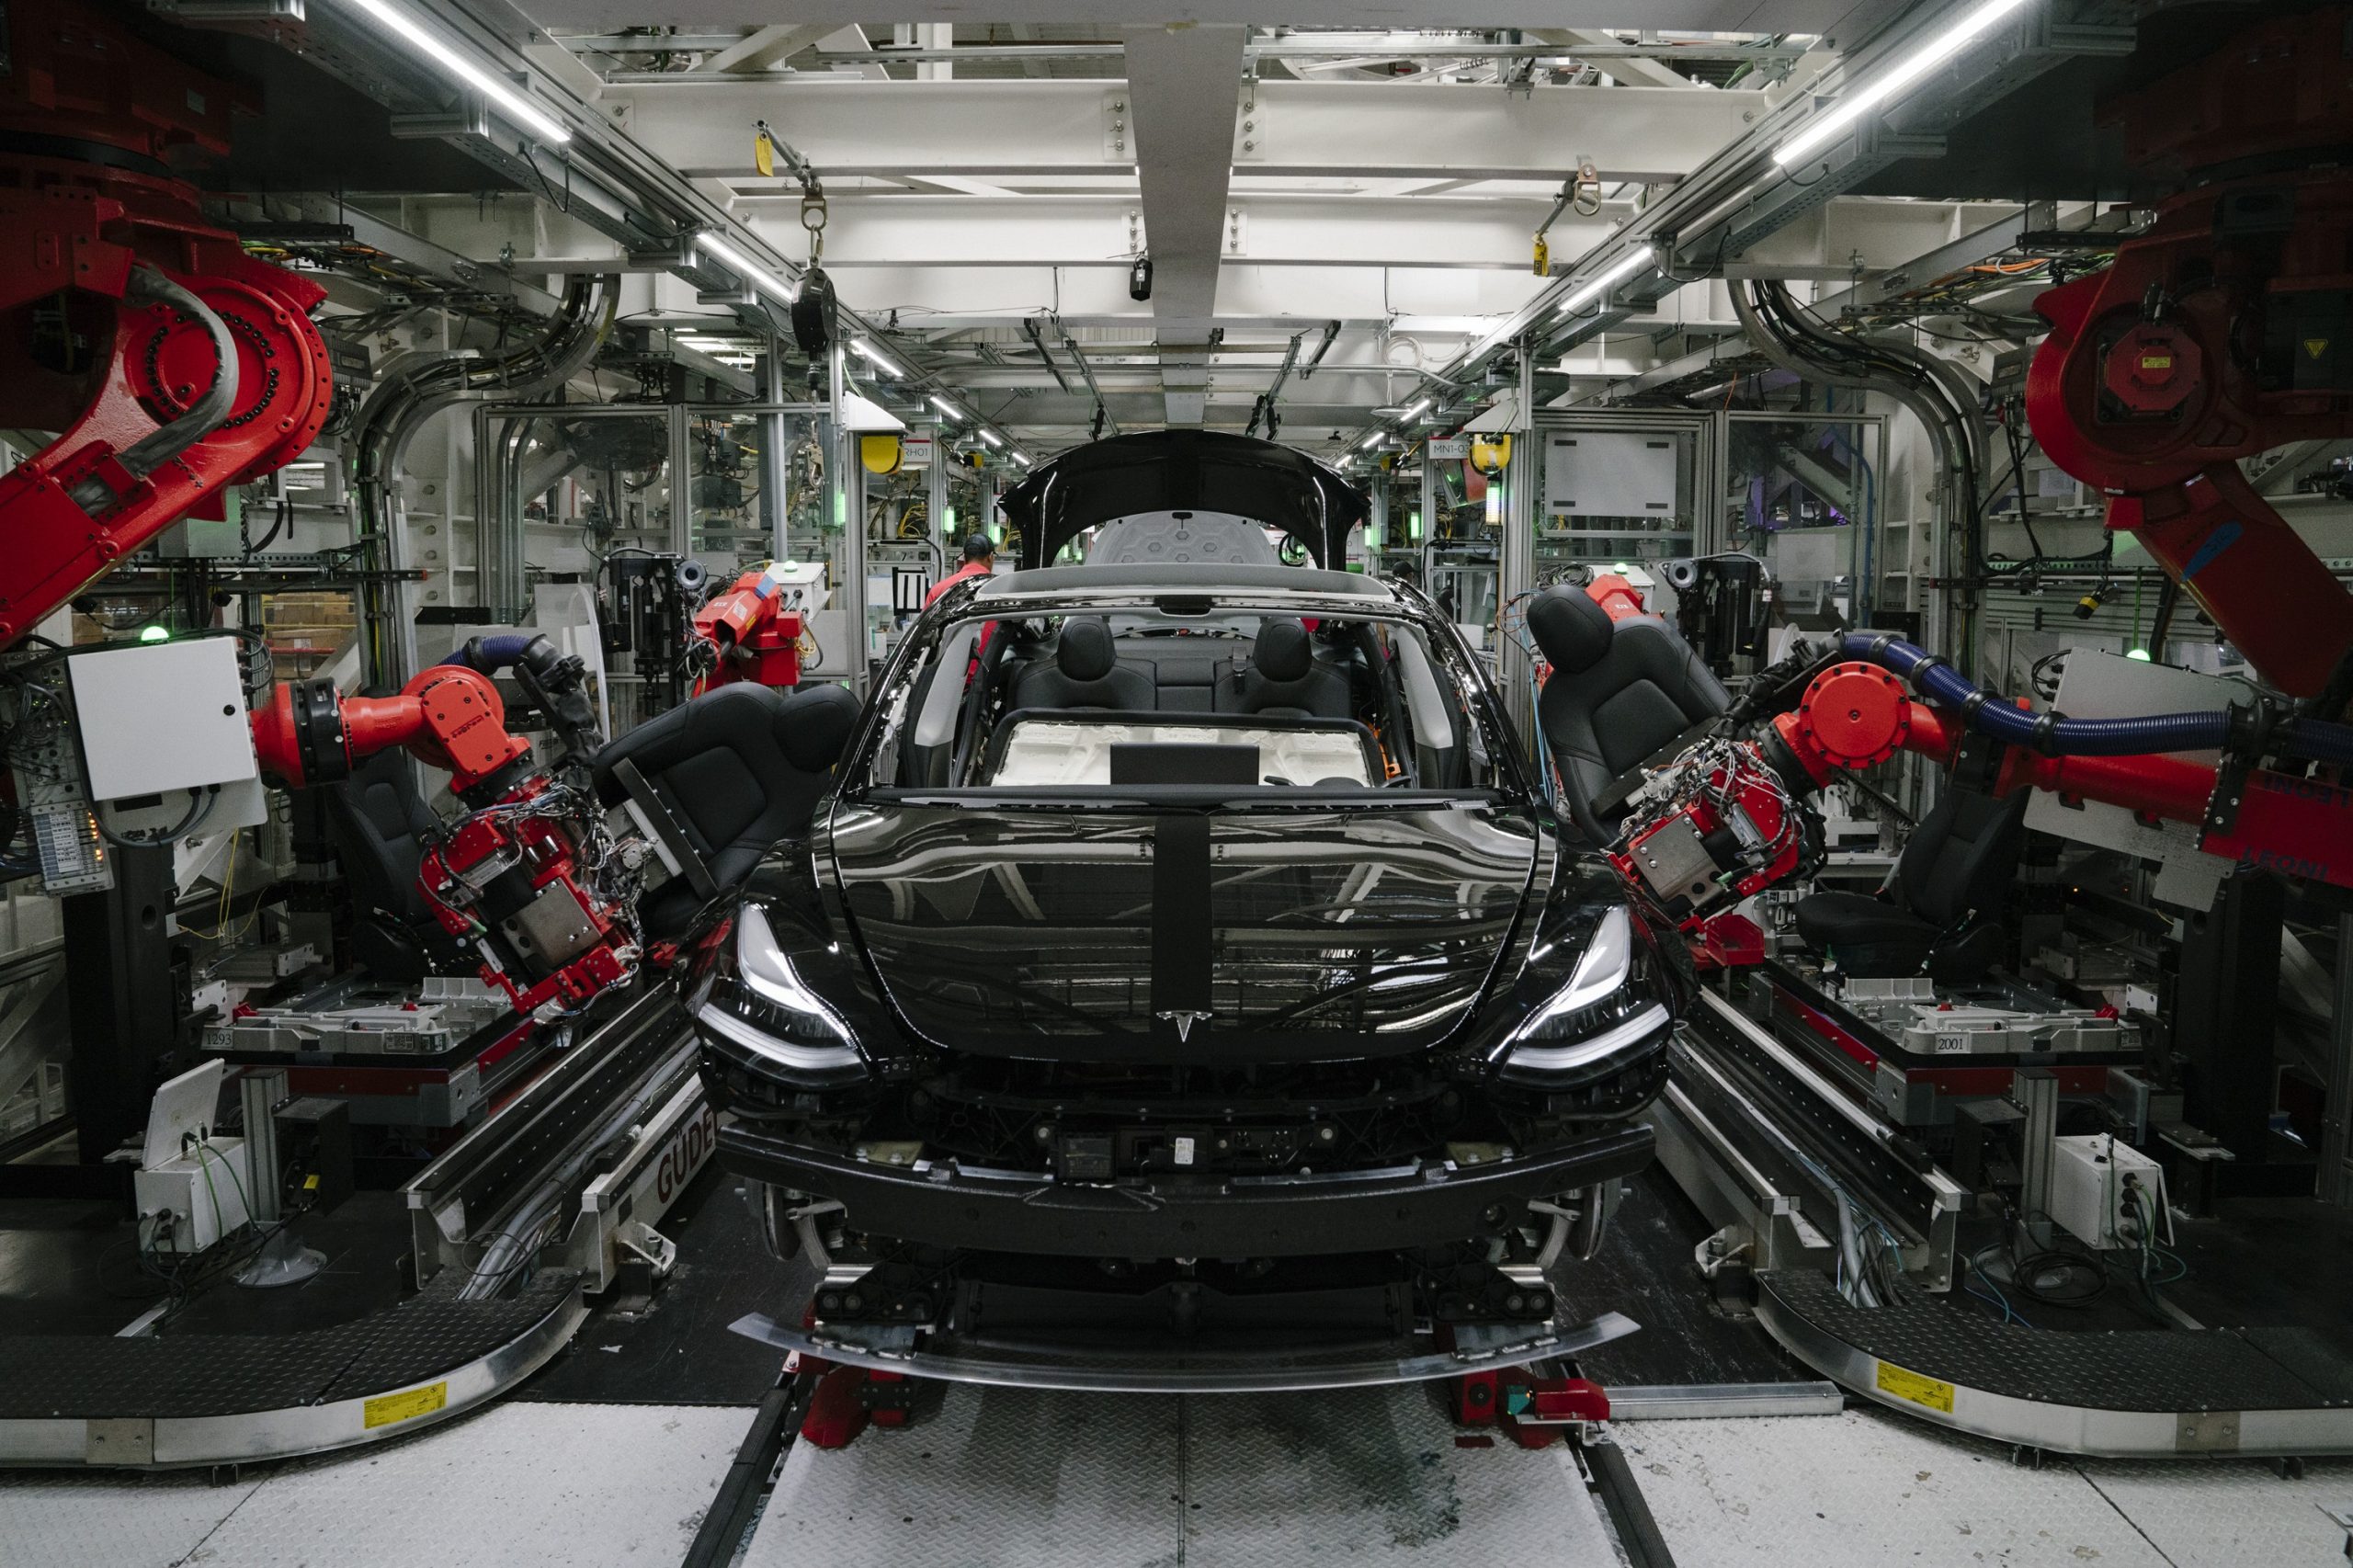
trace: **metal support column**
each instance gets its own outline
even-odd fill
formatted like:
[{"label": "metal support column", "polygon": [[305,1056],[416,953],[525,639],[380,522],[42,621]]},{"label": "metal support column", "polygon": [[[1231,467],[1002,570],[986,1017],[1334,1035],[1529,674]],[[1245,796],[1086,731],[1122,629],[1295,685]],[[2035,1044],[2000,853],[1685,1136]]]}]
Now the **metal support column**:
[{"label": "metal support column", "polygon": [[[1534,341],[1523,340],[1519,346],[1518,428],[1514,432],[1512,457],[1505,472],[1506,502],[1498,557],[1497,605],[1499,624],[1505,608],[1534,585],[1534,545],[1538,494],[1541,485],[1542,454],[1535,437]],[[1495,650],[1492,660],[1507,709],[1523,736],[1530,733],[1534,716],[1529,685],[1531,670],[1518,642],[1500,634],[1500,625],[1488,629]]]},{"label": "metal support column", "polygon": [[2331,1037],[2331,1065],[2320,1158],[2319,1196],[2324,1202],[2353,1205],[2353,913],[2338,917]]},{"label": "metal support column", "polygon": [[939,552],[936,564],[938,578],[942,578],[957,568],[961,540],[948,520],[949,493],[947,463],[947,430],[936,423],[928,427],[932,437],[931,460],[926,472],[926,513],[929,533]]},{"label": "metal support column", "polygon": [[[759,459],[760,494],[769,525],[769,553],[775,562],[790,560],[789,518],[790,499],[786,491],[789,462],[787,415],[773,411],[762,417],[763,442]],[[780,342],[772,333],[760,362],[760,395],[772,403],[781,403],[789,401]]]},{"label": "metal support column", "polygon": [[1372,544],[1377,539],[1384,548],[1389,542],[1390,513],[1390,486],[1385,477],[1376,471],[1376,481],[1370,493],[1370,505],[1364,535],[1364,574],[1371,578],[1381,577],[1381,551]]},{"label": "metal support column", "polygon": [[840,655],[842,672],[855,692],[864,693],[870,653],[867,611],[868,542],[863,466],[859,459],[858,437],[847,429],[842,415],[847,385],[845,344],[836,343],[828,353],[829,397],[833,424],[833,461],[829,476],[830,502],[835,521],[842,530],[842,580],[833,585],[834,606],[841,610],[847,645]]},{"label": "metal support column", "polygon": [[73,1053],[68,1087],[81,1164],[95,1165],[146,1126],[150,1098],[160,1079],[186,1064],[176,1062],[179,1009],[167,925],[173,892],[173,854],[169,848],[116,846],[112,851],[117,885],[108,891],[70,895],[62,901],[63,932],[70,956],[66,984]]},{"label": "metal support column", "polygon": [[1427,590],[1430,580],[1430,540],[1436,535],[1438,501],[1444,491],[1437,467],[1437,460],[1431,459],[1425,451],[1420,489],[1420,539],[1414,539],[1410,518],[1408,543],[1415,547],[1416,565],[1420,579],[1417,585]]},{"label": "metal support column", "polygon": [[2217,1138],[2235,1157],[2232,1175],[2244,1180],[2251,1166],[2263,1163],[2271,1144],[2269,1123],[2275,1096],[2273,1053],[2277,1027],[2285,890],[2277,878],[2243,872],[2223,881],[2211,911],[2188,915],[2171,1025],[2171,1047],[2184,1061],[2188,1119]]},{"label": "metal support column", "polygon": [[2019,1068],[2014,1074],[2011,1099],[2025,1115],[2021,1136],[2022,1183],[2020,1201],[2024,1226],[2036,1248],[2051,1245],[2052,1225],[2048,1211],[2055,1169],[2058,1108],[2058,1078],[2048,1067]]}]

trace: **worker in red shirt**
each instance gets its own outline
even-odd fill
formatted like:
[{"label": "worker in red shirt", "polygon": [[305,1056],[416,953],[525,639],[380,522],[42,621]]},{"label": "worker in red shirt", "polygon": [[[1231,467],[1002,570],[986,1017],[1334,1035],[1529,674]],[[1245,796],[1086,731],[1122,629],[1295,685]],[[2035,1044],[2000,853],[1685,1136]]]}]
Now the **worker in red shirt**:
[{"label": "worker in red shirt", "polygon": [[990,575],[994,570],[994,545],[985,534],[975,532],[964,540],[961,549],[962,563],[957,571],[943,578],[926,596],[924,606],[927,608],[959,582],[976,576]]},{"label": "worker in red shirt", "polygon": [[[948,575],[927,594],[924,604],[926,609],[958,583],[976,576],[984,577],[994,574],[994,545],[986,534],[976,532],[965,539],[961,549],[962,563],[957,571]],[[978,671],[981,658],[995,628],[993,620],[983,627],[966,672],[967,682]]]}]

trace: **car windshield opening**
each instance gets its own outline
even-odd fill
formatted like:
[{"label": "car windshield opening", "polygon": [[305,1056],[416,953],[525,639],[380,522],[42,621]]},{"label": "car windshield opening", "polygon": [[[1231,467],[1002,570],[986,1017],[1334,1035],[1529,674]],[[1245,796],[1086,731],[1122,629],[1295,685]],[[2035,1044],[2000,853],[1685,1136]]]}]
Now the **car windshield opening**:
[{"label": "car windshield opening", "polygon": [[1475,680],[1438,633],[1400,613],[1290,614],[1264,603],[1188,595],[1181,605],[1120,597],[1091,608],[1061,597],[1033,614],[978,606],[938,628],[895,674],[874,744],[856,764],[851,783],[873,788],[1039,793],[1166,787],[1259,790],[1484,790],[1503,745],[1489,734]]}]

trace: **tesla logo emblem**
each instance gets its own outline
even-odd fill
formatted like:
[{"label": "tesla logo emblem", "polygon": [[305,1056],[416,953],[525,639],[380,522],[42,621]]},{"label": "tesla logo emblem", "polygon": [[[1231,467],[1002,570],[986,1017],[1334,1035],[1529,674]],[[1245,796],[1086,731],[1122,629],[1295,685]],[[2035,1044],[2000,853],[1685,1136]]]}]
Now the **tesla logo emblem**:
[{"label": "tesla logo emblem", "polygon": [[1157,1017],[1172,1021],[1176,1027],[1181,1043],[1188,1040],[1190,1029],[1196,1023],[1208,1021],[1212,1015],[1205,1011],[1165,1011],[1155,1014]]}]

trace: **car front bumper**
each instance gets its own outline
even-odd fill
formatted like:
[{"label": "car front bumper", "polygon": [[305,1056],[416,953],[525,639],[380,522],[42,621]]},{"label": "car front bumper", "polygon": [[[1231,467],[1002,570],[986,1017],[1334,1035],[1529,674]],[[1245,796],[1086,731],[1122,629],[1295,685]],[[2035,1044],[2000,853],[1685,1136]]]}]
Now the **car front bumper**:
[{"label": "car front bumper", "polygon": [[1477,1166],[1428,1165],[1410,1172],[1347,1173],[1274,1178],[1160,1177],[1106,1185],[1067,1184],[1041,1173],[975,1171],[948,1162],[888,1167],[791,1142],[740,1122],[721,1133],[721,1162],[740,1175],[842,1203],[851,1227],[878,1236],[967,1250],[1134,1258],[1287,1256],[1390,1251],[1446,1244],[1497,1233],[1524,1221],[1528,1204],[1630,1175],[1650,1163],[1654,1137],[1649,1126],[1629,1122],[1552,1151]]}]

